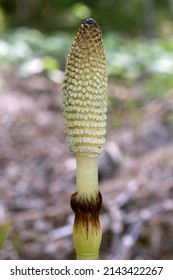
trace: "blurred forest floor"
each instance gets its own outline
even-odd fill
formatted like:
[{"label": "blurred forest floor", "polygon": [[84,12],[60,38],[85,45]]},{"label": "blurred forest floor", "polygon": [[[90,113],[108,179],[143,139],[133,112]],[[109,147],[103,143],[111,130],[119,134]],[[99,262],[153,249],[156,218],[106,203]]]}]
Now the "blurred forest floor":
[{"label": "blurred forest floor", "polygon": [[[69,203],[71,194],[75,191],[75,158],[68,150],[68,146],[65,140],[64,128],[61,105],[62,105],[61,92],[62,75],[57,79],[52,79],[43,71],[21,76],[15,68],[1,67],[0,72],[1,79],[0,104],[0,259],[75,259],[75,253],[73,248],[72,235],[73,214]],[[103,236],[100,255],[100,259],[173,259],[173,138],[173,89],[162,93],[165,98],[156,98],[155,92],[151,98],[142,95],[144,86],[143,77],[127,84],[110,77],[109,86],[107,140],[103,154],[99,157],[99,175],[100,187],[103,197],[103,204],[101,212],[101,220],[103,228]]]}]

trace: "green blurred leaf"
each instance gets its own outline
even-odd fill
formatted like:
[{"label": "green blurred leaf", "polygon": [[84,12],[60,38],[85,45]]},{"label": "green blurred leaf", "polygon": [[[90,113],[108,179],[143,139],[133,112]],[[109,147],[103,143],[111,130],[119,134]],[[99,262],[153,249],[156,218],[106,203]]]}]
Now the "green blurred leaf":
[{"label": "green blurred leaf", "polygon": [[9,231],[10,223],[8,222],[2,225],[0,225],[0,249],[2,249],[7,238],[7,236]]}]

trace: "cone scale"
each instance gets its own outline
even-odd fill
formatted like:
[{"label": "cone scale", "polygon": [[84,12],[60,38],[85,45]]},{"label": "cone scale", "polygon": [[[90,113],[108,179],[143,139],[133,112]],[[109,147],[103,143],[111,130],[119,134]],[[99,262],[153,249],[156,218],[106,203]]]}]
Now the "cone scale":
[{"label": "cone scale", "polygon": [[98,187],[98,166],[97,161],[98,157],[102,151],[105,142],[106,124],[107,98],[107,77],[105,55],[103,47],[101,31],[97,23],[94,19],[89,18],[81,25],[73,43],[69,54],[67,60],[62,90],[63,96],[63,112],[65,123],[67,139],[70,145],[70,149],[75,155],[77,164],[76,169],[76,191],[71,198],[71,206],[75,214],[73,230],[73,235],[74,245],[76,252],[77,259],[98,259],[102,233],[99,217],[99,213],[102,201],[102,197]]}]

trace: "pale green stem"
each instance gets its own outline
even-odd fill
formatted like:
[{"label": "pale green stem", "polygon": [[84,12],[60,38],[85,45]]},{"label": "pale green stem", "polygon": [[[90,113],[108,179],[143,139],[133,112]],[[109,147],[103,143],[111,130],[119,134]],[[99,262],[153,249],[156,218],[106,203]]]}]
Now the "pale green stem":
[{"label": "pale green stem", "polygon": [[77,186],[76,201],[75,205],[77,206],[76,211],[73,209],[75,213],[76,222],[74,224],[73,232],[73,236],[74,244],[76,252],[76,256],[78,260],[95,260],[99,259],[99,250],[102,236],[102,232],[98,217],[99,212],[101,204],[101,199],[99,195],[98,186],[98,173],[97,156],[91,157],[88,155],[82,154],[77,154],[76,157],[77,163],[76,174]]},{"label": "pale green stem", "polygon": [[84,194],[88,196],[95,196],[98,191],[98,172],[97,157],[91,157],[87,155],[83,154],[76,154],[76,161],[77,165],[76,170],[76,184],[77,192],[80,194]]}]

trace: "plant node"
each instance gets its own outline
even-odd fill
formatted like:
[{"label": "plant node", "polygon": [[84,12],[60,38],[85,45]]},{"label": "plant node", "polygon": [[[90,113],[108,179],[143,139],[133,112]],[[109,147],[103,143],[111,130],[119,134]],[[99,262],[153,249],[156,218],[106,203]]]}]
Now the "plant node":
[{"label": "plant node", "polygon": [[71,207],[75,214],[74,228],[76,231],[80,231],[81,229],[85,229],[86,235],[88,239],[88,235],[89,227],[91,224],[91,228],[95,231],[96,231],[100,229],[99,214],[102,202],[102,196],[100,192],[101,191],[98,191],[95,197],[91,195],[92,196],[87,196],[84,194],[81,195],[76,192],[71,196]]}]

